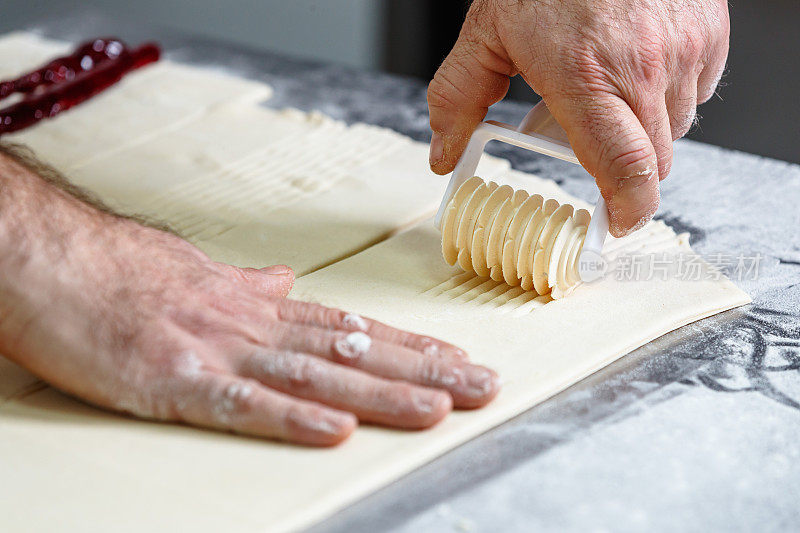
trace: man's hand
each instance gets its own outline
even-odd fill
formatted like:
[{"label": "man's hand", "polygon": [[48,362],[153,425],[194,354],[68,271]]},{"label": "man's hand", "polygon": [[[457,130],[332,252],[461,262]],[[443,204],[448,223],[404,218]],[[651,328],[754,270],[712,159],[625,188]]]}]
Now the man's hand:
[{"label": "man's hand", "polygon": [[668,175],[672,160],[672,141],[684,135],[695,121],[696,106],[711,98],[722,74],[728,51],[729,23],[726,0],[474,0],[456,44],[430,83],[428,94],[431,127],[434,133],[431,145],[431,168],[442,175],[451,171],[463,151],[473,129],[483,119],[489,106],[506,96],[510,77],[519,74],[544,100],[557,121],[564,127],[579,160],[594,177],[609,207],[612,234],[619,237],[643,226],[657,210],[659,199],[659,181]]},{"label": "man's hand", "polygon": [[171,234],[94,209],[46,181],[18,161],[0,154],[0,351],[58,388],[97,405],[153,419],[172,421],[313,445],[332,445],[346,438],[361,421],[408,429],[429,427],[447,415],[453,407],[478,408],[494,398],[499,387],[495,372],[469,363],[463,351],[447,343],[399,330],[353,314],[284,298],[293,284],[293,272],[284,266],[245,270],[212,261],[192,245]]}]

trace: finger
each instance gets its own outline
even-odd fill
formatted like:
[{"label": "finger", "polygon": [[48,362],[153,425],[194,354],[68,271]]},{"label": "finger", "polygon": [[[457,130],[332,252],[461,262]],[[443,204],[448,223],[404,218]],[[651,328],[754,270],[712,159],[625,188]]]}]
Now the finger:
[{"label": "finger", "polygon": [[363,331],[367,333],[374,339],[407,347],[432,357],[442,356],[456,358],[462,361],[468,361],[468,356],[462,349],[443,341],[397,329],[377,321],[352,313],[316,304],[287,299],[282,301],[278,305],[279,318],[284,321],[314,326],[334,330],[357,331]]},{"label": "finger", "polygon": [[455,407],[468,408],[479,407],[489,402],[499,391],[499,381],[496,373],[484,367],[469,364],[453,358],[438,357],[433,358],[411,349],[372,338],[366,333],[358,331],[350,333],[317,328],[304,325],[284,323],[264,337],[266,342],[271,343],[268,348],[313,354],[343,365],[350,366],[389,379],[397,379],[449,391]]},{"label": "finger", "polygon": [[706,103],[715,93],[724,72],[729,50],[730,25],[727,2],[722,1],[717,3],[715,11],[708,11],[705,18],[710,27],[709,32],[711,36],[710,42],[704,53],[703,66],[697,81],[698,104]]},{"label": "finger", "polygon": [[580,161],[590,174],[594,176],[600,190],[608,205],[611,233],[616,237],[624,236],[641,227],[650,220],[657,209],[659,201],[658,178],[658,161],[653,143],[636,115],[621,96],[601,91],[592,91],[570,96],[564,94],[551,96],[546,103],[556,119],[566,130],[571,144]]},{"label": "finger", "polygon": [[512,64],[493,51],[491,44],[485,41],[486,32],[482,32],[476,27],[480,24],[475,16],[469,15],[453,48],[435,74],[429,85],[427,95],[431,128],[433,132],[430,154],[430,168],[438,174],[446,174],[452,171],[476,126],[485,116],[489,107],[503,98],[507,92],[510,84],[509,77],[516,73]]},{"label": "finger", "polygon": [[689,79],[679,83],[674,84],[667,92],[666,101],[669,117],[670,128],[672,139],[676,140],[684,136],[691,128],[694,124],[696,119],[697,93],[697,81],[693,79]]},{"label": "finger", "polygon": [[275,265],[259,269],[253,268],[247,268],[229,267],[233,271],[234,275],[252,287],[258,292],[267,296],[282,298],[287,296],[291,290],[295,281],[294,273],[290,267],[283,265]]},{"label": "finger", "polygon": [[724,74],[725,66],[724,60],[721,64],[708,65],[703,70],[698,78],[697,85],[697,91],[698,95],[697,100],[698,104],[703,104],[710,100],[716,92],[719,86],[721,80]]},{"label": "finger", "polygon": [[632,109],[648,136],[656,154],[659,181],[668,176],[671,169],[673,157],[673,140],[669,113],[664,95],[648,95],[643,98],[628,97],[626,102],[633,102]]},{"label": "finger", "polygon": [[348,437],[358,425],[354,415],[308,401],[297,399],[283,393],[266,388],[255,381],[229,375],[205,372],[195,380],[187,380],[183,389],[176,394],[175,410],[181,420],[191,424],[209,428],[232,431],[253,436],[278,439],[306,445],[323,446],[335,445]]},{"label": "finger", "polygon": [[443,391],[375,377],[363,371],[339,365],[315,356],[285,351],[266,350],[254,347],[252,354],[244,360],[240,370],[244,376],[253,378],[276,390],[355,414],[361,421],[408,429],[418,429],[430,427],[445,417],[452,409],[452,398]]},{"label": "finger", "polygon": [[[717,90],[724,73],[725,67],[725,59],[719,62],[714,61],[703,68],[697,82],[697,91],[698,95],[697,100],[698,104],[702,104],[710,100]],[[727,57],[727,46],[724,51]]]}]

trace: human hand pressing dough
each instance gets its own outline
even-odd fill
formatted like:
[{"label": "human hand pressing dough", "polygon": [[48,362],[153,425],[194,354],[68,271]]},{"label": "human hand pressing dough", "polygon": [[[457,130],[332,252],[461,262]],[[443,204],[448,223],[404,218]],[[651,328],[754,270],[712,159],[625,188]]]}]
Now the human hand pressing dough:
[{"label": "human hand pressing dough", "polygon": [[[212,261],[198,249],[175,235],[98,211],[38,178],[17,162],[0,158],[0,186],[3,175],[13,177],[12,199],[0,197],[0,248],[6,251],[0,263],[0,351],[58,388],[97,405],[151,419],[184,422],[199,426],[312,445],[334,445],[349,436],[360,421],[407,429],[427,428],[445,417],[453,407],[474,408],[488,403],[498,392],[498,378],[491,370],[468,363],[466,353],[447,343],[413,334],[346,312],[285,298],[295,278],[288,266],[242,269]],[[48,205],[44,217],[34,205]]]},{"label": "human hand pressing dough", "polygon": [[473,129],[483,119],[489,106],[502,99],[508,90],[510,77],[519,74],[544,100],[554,117],[563,126],[582,165],[593,175],[609,207],[611,234],[620,237],[642,226],[654,215],[659,203],[659,181],[668,175],[672,161],[672,141],[684,135],[695,121],[696,106],[711,98],[723,72],[728,50],[729,24],[727,2],[722,0],[540,0],[474,0],[456,44],[429,85],[428,100],[433,136],[431,146],[431,168],[442,175],[451,171],[463,151]]}]

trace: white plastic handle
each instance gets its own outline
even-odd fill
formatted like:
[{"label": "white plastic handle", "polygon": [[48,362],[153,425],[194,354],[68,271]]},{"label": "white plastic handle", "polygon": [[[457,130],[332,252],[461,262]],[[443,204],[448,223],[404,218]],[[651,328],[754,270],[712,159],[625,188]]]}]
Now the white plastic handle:
[{"label": "white plastic handle", "polygon": [[[569,143],[565,132],[551,114],[542,100],[532,108],[516,129],[510,125],[493,121],[481,122],[473,133],[465,150],[455,167],[434,221],[435,226],[441,231],[442,219],[447,205],[455,193],[462,184],[475,175],[478,163],[488,141],[496,140],[576,164],[580,164]],[[588,282],[601,277],[606,268],[601,254],[603,245],[608,233],[609,222],[607,207],[601,195],[595,206],[579,259],[578,268],[582,280]]]}]

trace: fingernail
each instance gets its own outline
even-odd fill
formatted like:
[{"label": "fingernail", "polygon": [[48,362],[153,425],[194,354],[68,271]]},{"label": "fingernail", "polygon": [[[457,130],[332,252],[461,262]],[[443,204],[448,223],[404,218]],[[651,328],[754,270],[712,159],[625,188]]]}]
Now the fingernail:
[{"label": "fingernail", "polygon": [[344,414],[327,414],[317,417],[309,417],[299,420],[299,424],[307,430],[314,432],[324,433],[332,435],[337,435],[351,423],[351,417]]},{"label": "fingernail", "polygon": [[[644,170],[628,177],[618,178],[616,184],[616,189],[608,202],[609,220],[611,233],[616,237],[622,237],[630,234],[646,225],[656,212],[659,202],[659,188],[657,182],[657,171],[649,167]],[[651,182],[655,180],[655,185]]]},{"label": "fingernail", "polygon": [[469,366],[466,370],[467,386],[468,392],[473,396],[485,396],[493,390],[497,382],[497,375],[492,371],[486,368],[477,366]]},{"label": "fingernail", "polygon": [[429,413],[433,412],[438,395],[431,392],[419,392],[412,398],[412,402],[415,411],[423,413]]},{"label": "fingernail", "polygon": [[269,266],[259,269],[264,273],[272,275],[284,275],[288,274],[293,270],[289,266],[285,265],[273,265]]},{"label": "fingernail", "polygon": [[424,338],[422,341],[423,348],[422,351],[423,354],[429,357],[436,357],[440,355],[439,347],[432,339]]},{"label": "fingernail", "polygon": [[331,415],[323,418],[319,423],[318,430],[330,434],[337,434],[341,432],[343,428],[347,427],[350,421],[349,417],[345,415]]},{"label": "fingernail", "polygon": [[443,157],[444,144],[442,136],[438,133],[434,132],[431,139],[430,147],[429,162],[432,167],[441,161]]}]

